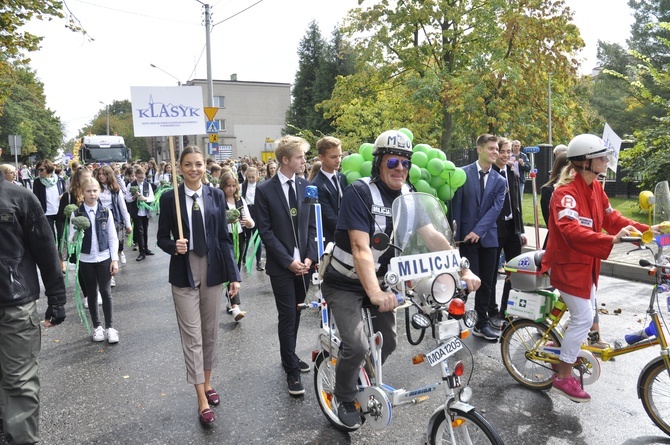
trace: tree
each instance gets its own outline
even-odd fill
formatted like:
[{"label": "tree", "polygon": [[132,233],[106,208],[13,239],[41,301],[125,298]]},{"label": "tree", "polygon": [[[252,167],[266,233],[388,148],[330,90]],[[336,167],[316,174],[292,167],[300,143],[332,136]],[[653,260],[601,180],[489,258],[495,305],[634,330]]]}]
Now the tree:
[{"label": "tree", "polygon": [[[670,105],[667,98],[670,94],[670,64],[657,69],[652,59],[638,52],[630,51],[639,63],[629,66],[630,75],[616,73],[612,74],[629,82],[633,98],[641,104],[658,108],[663,110],[663,115],[656,117],[652,116],[653,124],[634,132],[636,143],[632,148],[621,152],[620,159],[621,165],[629,171],[642,176],[642,186],[648,188],[653,187],[655,183],[668,179],[667,173],[670,168]],[[670,32],[670,23],[660,23],[654,26],[662,28],[666,32]],[[650,80],[652,85],[661,92],[657,94],[642,80]],[[670,41],[661,39],[666,51],[670,53]]]},{"label": "tree", "polygon": [[670,1],[666,0],[629,0],[628,3],[631,9],[633,9],[634,22],[631,28],[631,37],[627,40],[628,47],[649,58],[649,61],[657,68],[661,68],[670,62],[670,49],[662,41],[670,38],[670,31],[656,25],[662,22],[670,22]]},{"label": "tree", "polygon": [[315,110],[314,91],[320,64],[322,60],[324,48],[326,44],[321,36],[318,25],[313,20],[309,26],[308,31],[301,41],[298,51],[299,59],[299,64],[292,92],[293,100],[287,114],[287,128],[294,127],[302,129],[311,129],[310,125],[318,121],[319,119]]},{"label": "tree", "polygon": [[54,112],[46,108],[46,99],[44,93],[44,85],[36,79],[35,72],[25,66],[12,65],[13,71],[12,76],[15,82],[12,86],[6,99],[4,110],[0,115],[0,140],[7,140],[8,134],[17,134],[22,136],[21,156],[26,157],[32,154],[36,155],[39,159],[46,158],[53,159],[58,153],[60,147],[63,132],[61,123],[59,118],[55,116]]},{"label": "tree", "polygon": [[[554,124],[560,134],[570,132],[572,127],[583,124],[586,119],[571,98],[577,83],[575,54],[583,45],[577,29],[571,22],[572,14],[562,1],[542,0],[473,2],[464,0],[407,0],[397,3],[383,0],[366,9],[358,8],[350,12],[344,31],[347,36],[355,37],[358,64],[355,79],[339,79],[332,99],[323,105],[341,133],[356,134],[358,125],[374,123],[352,118],[379,115],[379,111],[359,109],[362,104],[395,110],[398,99],[402,99],[403,111],[392,119],[384,119],[371,132],[378,133],[388,129],[398,121],[411,128],[418,140],[438,146],[445,150],[470,146],[479,133],[509,134],[528,140],[546,141],[548,73],[552,73],[552,86],[556,108]],[[393,102],[388,104],[381,101],[382,97]]]}]

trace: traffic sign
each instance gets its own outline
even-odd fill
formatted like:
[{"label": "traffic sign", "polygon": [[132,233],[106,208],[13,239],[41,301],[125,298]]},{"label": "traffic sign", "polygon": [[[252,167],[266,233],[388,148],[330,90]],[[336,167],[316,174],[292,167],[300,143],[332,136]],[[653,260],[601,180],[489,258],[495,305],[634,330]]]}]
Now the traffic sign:
[{"label": "traffic sign", "polygon": [[219,145],[218,143],[217,143],[212,142],[208,143],[208,153],[209,155],[213,155],[217,154]]},{"label": "traffic sign", "polygon": [[218,133],[211,133],[213,134],[209,134],[209,142],[212,143],[218,143],[219,141],[219,137]]},{"label": "traffic sign", "polygon": [[208,121],[206,125],[206,133],[210,134],[219,132],[219,125],[218,121]]},{"label": "traffic sign", "polygon": [[203,107],[204,112],[207,117],[209,121],[213,121],[215,116],[218,111],[219,108],[217,107]]}]

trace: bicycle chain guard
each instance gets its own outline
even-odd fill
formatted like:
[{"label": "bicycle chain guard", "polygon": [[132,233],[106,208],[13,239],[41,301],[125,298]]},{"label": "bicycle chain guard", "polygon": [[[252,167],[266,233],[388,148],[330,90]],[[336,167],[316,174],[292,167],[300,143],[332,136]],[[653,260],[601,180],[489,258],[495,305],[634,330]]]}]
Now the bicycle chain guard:
[{"label": "bicycle chain guard", "polygon": [[371,425],[374,429],[379,430],[384,429],[390,425],[392,418],[392,407],[387,396],[380,388],[373,386],[369,386],[362,389],[356,396],[356,400],[360,405],[361,413],[365,418],[367,424]]}]

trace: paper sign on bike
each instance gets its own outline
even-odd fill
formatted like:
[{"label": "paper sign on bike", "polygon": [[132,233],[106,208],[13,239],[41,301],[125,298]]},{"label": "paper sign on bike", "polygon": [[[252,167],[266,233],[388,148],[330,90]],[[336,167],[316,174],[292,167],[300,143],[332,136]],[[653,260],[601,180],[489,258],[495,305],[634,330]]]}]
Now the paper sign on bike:
[{"label": "paper sign on bike", "polygon": [[443,361],[447,358],[455,353],[459,350],[462,349],[463,345],[461,341],[458,337],[454,337],[453,339],[441,345],[437,348],[430,352],[426,354],[426,358],[431,366],[434,366]]},{"label": "paper sign on bike", "polygon": [[460,257],[458,249],[442,251],[396,257],[392,258],[389,267],[390,270],[398,274],[401,281],[405,281],[445,273],[459,271]]}]

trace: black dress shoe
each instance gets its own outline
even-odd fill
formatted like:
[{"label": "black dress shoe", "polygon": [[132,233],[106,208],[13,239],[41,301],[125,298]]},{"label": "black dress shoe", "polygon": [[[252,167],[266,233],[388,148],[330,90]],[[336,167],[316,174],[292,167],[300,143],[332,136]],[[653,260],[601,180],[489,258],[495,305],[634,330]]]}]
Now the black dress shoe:
[{"label": "black dress shoe", "polygon": [[143,254],[140,254],[136,259],[136,261],[141,261],[145,259],[147,257]]},{"label": "black dress shoe", "polygon": [[265,266],[264,268],[261,262],[257,262],[256,269],[259,271],[263,271],[265,270]]},{"label": "black dress shoe", "polygon": [[153,251],[146,249],[144,254],[147,256],[152,256],[156,254]]}]

